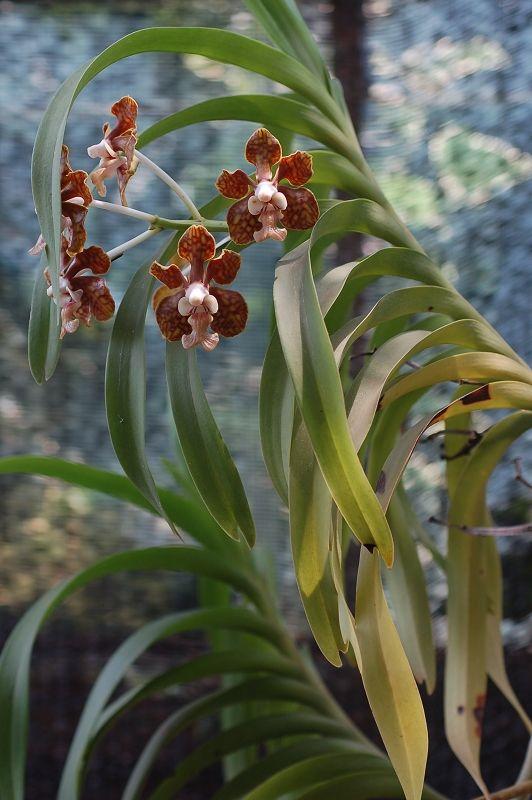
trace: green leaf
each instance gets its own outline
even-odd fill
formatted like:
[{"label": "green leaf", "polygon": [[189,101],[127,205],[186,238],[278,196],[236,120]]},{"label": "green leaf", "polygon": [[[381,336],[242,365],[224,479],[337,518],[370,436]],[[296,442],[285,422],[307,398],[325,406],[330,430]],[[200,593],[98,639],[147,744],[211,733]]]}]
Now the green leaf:
[{"label": "green leaf", "polygon": [[314,73],[323,84],[326,90],[330,90],[330,79],[328,71],[319,49],[295,2],[288,0],[277,0],[275,4],[264,0],[245,0],[246,5],[260,23],[274,45],[294,57]]},{"label": "green leaf", "polygon": [[287,767],[306,761],[315,756],[321,756],[331,753],[351,753],[354,748],[352,743],[341,739],[327,738],[313,739],[307,738],[276,750],[267,755],[249,768],[245,770],[218,790],[212,800],[240,800],[240,798],[247,797],[248,792],[262,785],[266,780],[279,773]]},{"label": "green leaf", "polygon": [[245,570],[238,569],[216,555],[197,548],[180,546],[141,549],[114,555],[104,559],[46,593],[40,600],[29,609],[16,626],[4,646],[0,660],[0,705],[2,712],[3,723],[0,727],[0,794],[3,800],[23,800],[29,694],[29,669],[34,640],[43,624],[61,602],[78,589],[99,578],[123,571],[146,571],[152,570],[175,571],[187,571],[230,583],[237,591],[241,591],[259,608],[264,611],[263,599],[260,589]]},{"label": "green leaf", "polygon": [[299,797],[309,788],[319,785],[322,791],[321,798],[331,797],[327,789],[327,783],[342,775],[349,774],[352,780],[351,797],[355,800],[363,800],[368,797],[401,797],[401,790],[396,778],[391,769],[384,766],[381,758],[365,753],[347,751],[342,753],[328,753],[314,756],[287,767],[267,780],[261,785],[247,795],[247,800],[282,800]]},{"label": "green leaf", "polygon": [[[153,514],[160,514],[131,482],[127,477],[116,473],[65,460],[49,457],[28,455],[7,457],[0,459],[0,474],[19,473],[46,476],[59,479],[68,483],[105,494],[119,500],[133,504]],[[244,552],[221,535],[221,531],[212,518],[200,505],[189,499],[161,487],[157,487],[157,492],[166,513],[176,525],[180,526],[199,542],[210,549],[227,551],[230,547],[231,558],[244,558]]]},{"label": "green leaf", "polygon": [[263,364],[259,396],[259,424],[263,458],[274,487],[282,500],[288,506],[288,464],[294,412],[294,392],[284,358],[278,332],[274,330]]},{"label": "green leaf", "polygon": [[[334,123],[310,105],[291,98],[280,95],[243,94],[212,98],[176,112],[159,120],[140,134],[138,144],[139,149],[169,133],[199,123],[217,120],[242,120],[254,122],[270,127],[275,127],[281,123],[284,128],[292,132],[315,140],[349,157],[351,151],[346,145],[345,137]],[[350,175],[360,176],[359,172],[345,159],[341,159]],[[337,161],[340,157],[330,153],[331,160]],[[321,154],[316,153],[316,158],[322,162]]]},{"label": "green leaf", "polygon": [[112,695],[126,675],[132,664],[149,648],[155,643],[175,634],[193,630],[240,630],[247,631],[261,638],[265,637],[269,643],[277,646],[279,642],[279,632],[255,613],[242,608],[212,608],[169,615],[160,618],[142,627],[125,640],[108,661],[95,683],[86,702],[75,732],[63,769],[58,796],[58,800],[68,800],[81,794],[83,775],[94,740],[94,734],[99,718]]},{"label": "green leaf", "polygon": [[397,380],[384,394],[382,399],[381,408],[385,408],[389,404],[408,393],[440,383],[451,381],[459,383],[462,379],[477,383],[499,380],[516,380],[532,384],[532,372],[510,357],[496,353],[470,352],[439,358],[435,361],[416,370],[410,374]]},{"label": "green leaf", "polygon": [[28,334],[28,356],[31,373],[35,381],[39,384],[51,377],[59,358],[61,340],[59,336],[61,326],[57,315],[52,312],[52,300],[47,294],[47,285],[43,272],[42,260],[37,270],[32,298]]},{"label": "green leaf", "polygon": [[[251,744],[298,735],[311,734],[326,737],[344,738],[349,740],[351,734],[349,728],[336,721],[308,712],[293,712],[289,714],[282,714],[257,717],[252,726],[247,722],[228,730],[224,730],[196,748],[191,755],[182,760],[172,777],[164,780],[150,796],[150,800],[170,800],[176,797],[179,791],[189,780],[222,755],[233,752]],[[374,756],[368,756],[364,750],[364,757],[373,759],[380,767],[383,761]],[[354,749],[358,746],[353,744]]]},{"label": "green leaf", "polygon": [[290,532],[292,553],[297,583],[306,615],[314,637],[324,656],[335,666],[343,665],[338,651],[345,649],[338,619],[338,600],[330,566],[330,545],[332,498],[316,461],[306,429],[300,421],[293,435],[290,457],[290,476],[289,480],[290,500]]},{"label": "green leaf", "polygon": [[431,618],[426,585],[423,571],[412,534],[407,523],[401,496],[396,495],[392,498],[388,511],[388,518],[394,539],[396,557],[392,569],[386,570],[385,577],[398,632],[414,675],[418,683],[425,682],[428,694],[433,692],[436,682],[436,658],[432,634]]},{"label": "green leaf", "polygon": [[179,343],[167,343],[166,371],[173,416],[182,451],[194,483],[206,506],[221,528],[231,537],[238,540],[241,532],[248,545],[252,547],[255,540],[255,527],[240,476],[217,426],[204,393],[197,365],[195,351],[185,351]]},{"label": "green leaf", "polygon": [[422,794],[428,747],[428,736],[423,708],[415,680],[387,606],[381,583],[379,561],[376,555],[361,549],[356,594],[356,633],[359,650],[357,659],[364,685],[373,714],[391,761],[408,800],[418,800]]},{"label": "green leaf", "polygon": [[242,680],[231,686],[217,691],[189,703],[175,712],[162,723],[150,738],[136,762],[121,800],[139,800],[146,780],[161,749],[166,746],[177,737],[182,730],[198,720],[231,706],[240,706],[247,701],[265,699],[273,701],[286,701],[311,708],[316,711],[322,710],[323,705],[320,694],[298,681],[285,678],[267,676]]},{"label": "green leaf", "polygon": [[299,406],[319,464],[332,496],[350,527],[361,542],[377,545],[386,563],[391,564],[393,560],[393,542],[384,514],[377,501],[350,440],[340,377],[334,361],[334,355],[319,305],[308,259],[304,255],[291,261],[289,255],[282,260],[277,270],[274,288],[274,301],[279,335]]},{"label": "green leaf", "polygon": [[383,507],[387,508],[389,501],[419,439],[428,428],[437,423],[460,415],[467,411],[485,410],[499,408],[514,408],[532,411],[532,389],[529,385],[514,381],[500,381],[481,386],[441,407],[437,412],[426,416],[402,434],[387,458],[376,482],[376,493]]},{"label": "green leaf", "polygon": [[[145,420],[146,374],[144,332],[145,318],[153,287],[153,279],[148,272],[151,260],[137,271],[126,291],[117,313],[109,345],[105,379],[106,408],[109,431],[115,452],[124,471],[131,481],[161,516],[166,518],[173,532],[178,533],[160,501],[145,453]],[[174,250],[176,238],[174,235],[157,259],[164,262]]]}]

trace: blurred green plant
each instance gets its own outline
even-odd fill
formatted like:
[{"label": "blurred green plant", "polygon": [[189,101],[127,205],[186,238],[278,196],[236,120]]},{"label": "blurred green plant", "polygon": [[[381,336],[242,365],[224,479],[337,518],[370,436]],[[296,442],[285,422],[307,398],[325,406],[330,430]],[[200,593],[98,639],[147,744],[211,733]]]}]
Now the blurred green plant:
[{"label": "blurred green plant", "polygon": [[[116,258],[141,240],[174,230],[156,257],[164,265],[173,260],[180,235],[195,222],[214,232],[227,229],[220,216],[229,203],[218,197],[199,210],[181,188],[141,153],[150,141],[186,126],[217,119],[244,119],[271,127],[284,144],[300,134],[324,146],[313,151],[312,187],[320,204],[319,220],[288,234],[273,288],[275,324],[264,364],[260,395],[260,428],[265,462],[280,499],[287,504],[295,573],[310,627],[323,655],[338,668],[345,663],[358,667],[387,755],[370,743],[336,704],[286,630],[267,571],[253,558],[254,525],[240,478],[203,393],[194,350],[184,350],[178,341],[167,342],[167,375],[172,411],[184,459],[171,469],[181,488],[179,493],[155,485],[145,452],[145,377],[144,322],[154,286],[147,262],[134,276],[117,313],[107,358],[106,397],[109,431],[125,476],[53,458],[22,456],[1,460],[0,471],[46,475],[103,493],[151,512],[195,541],[111,555],[51,590],[25,614],[5,644],[0,663],[0,793],[5,800],[23,799],[29,701],[28,688],[32,643],[49,615],[74,591],[103,577],[131,571],[188,572],[200,579],[199,605],[194,611],[168,614],[139,628],[120,646],[103,669],[86,702],[64,766],[58,797],[67,800],[81,796],[91,752],[125,712],[154,694],[206,676],[220,676],[219,688],[180,708],[155,731],[134,765],[122,798],[172,798],[209,763],[223,760],[226,779],[215,798],[301,798],[442,797],[423,783],[429,738],[416,680],[432,692],[435,682],[435,657],[425,579],[416,544],[424,544],[448,579],[448,644],[445,680],[445,726],[450,745],[488,798],[478,764],[487,676],[498,685],[530,731],[530,722],[506,679],[500,630],[502,582],[495,537],[525,530],[493,527],[486,499],[487,479],[510,444],[531,426],[532,377],[529,369],[492,327],[450,284],[412,236],[376,182],[364,159],[338,83],[330,74],[293,0],[246,0],[273,45],[223,30],[203,28],[158,28],[135,32],[116,43],[68,78],[50,104],[38,132],[33,159],[34,197],[45,245],[46,273],[38,272],[29,331],[29,364],[38,383],[51,378],[60,353],[61,314],[49,300],[65,294],[64,242],[65,215],[76,227],[81,197],[67,197],[61,173],[63,135],[71,106],[85,85],[114,62],[141,52],[170,52],[201,56],[260,74],[290,90],[284,94],[224,96],[173,113],[139,135],[135,158],[161,177],[185,202],[191,219],[173,220],[92,199],[93,206],[145,220],[147,231],[108,254]],[[449,545],[447,554],[439,552],[414,512],[401,478],[418,441],[433,425],[443,436],[447,467]],[[141,654],[159,640],[185,630],[205,631],[211,652],[141,679],[116,697],[115,692]],[[215,715],[221,722],[218,735],[197,745],[149,795],[144,791],[159,750],[200,717]],[[366,233],[389,244],[366,258],[323,270],[325,248],[352,232]],[[119,146],[108,131],[100,155],[105,171],[118,173],[122,191],[135,170],[129,130],[122,126]],[[383,294],[367,313],[350,319],[352,302],[370,284],[390,275],[406,283]],[[432,388],[461,383],[457,393],[413,422],[414,407]],[[354,609],[346,597],[345,562],[352,540],[361,543]],[[370,333],[373,349],[354,379],[346,367],[353,343]],[[475,431],[471,414],[509,408],[510,412],[485,431]],[[270,205],[276,185],[262,202],[259,186],[250,202],[283,221]],[[401,205],[417,213],[420,198],[411,197]],[[190,292],[178,313],[193,314]],[[383,589],[382,576],[388,585],[395,624]],[[335,200],[337,190],[349,193],[353,199]]]}]

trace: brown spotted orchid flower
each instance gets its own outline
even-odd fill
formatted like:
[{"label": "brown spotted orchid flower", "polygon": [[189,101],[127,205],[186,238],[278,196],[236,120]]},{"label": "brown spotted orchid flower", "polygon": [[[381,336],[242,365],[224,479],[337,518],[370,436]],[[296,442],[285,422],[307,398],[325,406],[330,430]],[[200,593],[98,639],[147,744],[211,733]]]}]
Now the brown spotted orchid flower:
[{"label": "brown spotted orchid flower", "polygon": [[[61,231],[65,241],[66,255],[73,256],[82,250],[86,239],[85,218],[93,198],[86,182],[88,175],[84,170],[73,170],[68,160],[69,152],[67,146],[63,144],[60,165],[61,222]],[[46,244],[41,234],[29,253],[33,255],[40,255]]]},{"label": "brown spotted orchid flower", "polygon": [[53,295],[49,273],[46,268],[44,275],[49,286],[47,293],[61,308],[61,339],[67,333],[75,333],[81,321],[88,326],[92,317],[99,321],[106,321],[114,315],[115,303],[102,275],[108,272],[111,262],[106,252],[98,246],[91,246],[70,257],[67,250],[67,241],[63,237],[62,246],[62,265],[59,279],[60,291],[58,301]]},{"label": "brown spotted orchid flower", "polygon": [[[282,156],[281,144],[266,128],[260,128],[252,134],[246,145],[245,158],[256,168],[255,179],[250,178],[242,169],[231,173],[224,169],[215,184],[219,192],[225,197],[239,200],[228,209],[227,221],[231,238],[238,244],[247,244],[253,241],[259,242],[268,239],[283,241],[288,233],[286,229],[301,230],[311,228],[317,221],[319,214],[318,204],[312,192],[302,186],[312,177],[312,158],[309,153],[298,151],[288,156]],[[275,164],[279,164],[274,175],[271,171]],[[285,179],[291,186],[281,184]]]},{"label": "brown spotted orchid flower", "polygon": [[179,266],[173,263],[167,266],[154,262],[150,269],[151,274],[163,284],[154,295],[153,305],[158,325],[164,338],[170,341],[180,340],[186,350],[200,345],[206,351],[212,351],[219,343],[219,336],[234,337],[245,328],[248,314],[247,305],[241,294],[235,291],[212,286],[213,282],[224,285],[230,284],[236,277],[241,261],[240,254],[225,249],[215,259],[215,239],[202,225],[193,225],[186,230],[179,242],[177,252],[183,266],[190,263],[190,271],[187,277]]},{"label": "brown spotted orchid flower", "polygon": [[100,158],[99,166],[90,173],[90,178],[101,197],[105,197],[106,193],[105,180],[116,174],[122,205],[127,206],[125,191],[127,185],[134,172],[135,148],[137,140],[137,130],[136,123],[138,106],[135,100],[129,96],[124,96],[111,107],[111,112],[117,119],[114,129],[106,122],[103,126],[104,137],[100,143],[90,146],[86,151],[91,158]]}]

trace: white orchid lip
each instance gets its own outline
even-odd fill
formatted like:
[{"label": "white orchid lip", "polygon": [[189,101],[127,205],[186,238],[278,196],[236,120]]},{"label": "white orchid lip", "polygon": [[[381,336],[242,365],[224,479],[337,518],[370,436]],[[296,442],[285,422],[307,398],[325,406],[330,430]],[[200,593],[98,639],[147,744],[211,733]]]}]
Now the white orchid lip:
[{"label": "white orchid lip", "polygon": [[261,180],[256,187],[255,191],[255,195],[260,202],[265,203],[270,202],[272,198],[277,192],[277,187],[271,181],[267,180]]},{"label": "white orchid lip", "polygon": [[80,206],[85,207],[85,201],[83,197],[79,196],[75,196],[75,197],[69,199],[65,201],[71,204]]},{"label": "white orchid lip", "polygon": [[196,281],[189,286],[186,291],[186,298],[191,306],[198,306],[202,305],[205,299],[209,294],[208,289],[200,282]]}]

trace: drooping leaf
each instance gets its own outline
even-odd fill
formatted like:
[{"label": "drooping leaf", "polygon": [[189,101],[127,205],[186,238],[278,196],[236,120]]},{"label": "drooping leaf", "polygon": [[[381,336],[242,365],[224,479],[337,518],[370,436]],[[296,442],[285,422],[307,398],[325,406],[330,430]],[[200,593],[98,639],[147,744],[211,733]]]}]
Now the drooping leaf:
[{"label": "drooping leaf", "polygon": [[423,708],[414,677],[388,609],[381,584],[379,560],[375,554],[371,554],[362,547],[357,582],[355,615],[358,646],[357,660],[371,708],[391,761],[403,788],[407,800],[417,800],[422,794],[428,747],[428,735]]},{"label": "drooping leaf", "polygon": [[377,544],[386,564],[393,562],[393,543],[386,519],[377,501],[349,438],[341,382],[319,304],[307,257],[303,255],[293,260],[284,259],[277,270],[274,288],[274,299],[278,329],[285,359],[291,377],[299,407],[321,470],[336,504],[352,530],[362,543]]},{"label": "drooping leaf", "polygon": [[[127,289],[117,313],[110,341],[106,367],[105,391],[108,426],[113,446],[119,461],[129,479],[159,513],[166,518],[173,531],[177,532],[171,519],[167,516],[159,498],[145,452],[145,420],[146,374],[144,332],[146,314],[153,287],[153,278],[148,274],[149,262],[138,270]],[[177,238],[173,236],[160,255],[159,260],[163,261],[171,255]]]},{"label": "drooping leaf", "polygon": [[325,657],[335,666],[342,666],[339,651],[344,649],[338,618],[338,602],[330,565],[330,538],[332,499],[327,486],[317,465],[309,438],[303,423],[299,419],[299,424],[293,434],[290,459],[289,496],[291,547],[297,582],[304,608],[315,639]]},{"label": "drooping leaf", "polygon": [[39,384],[48,379],[53,373],[59,357],[60,349],[60,322],[56,313],[52,311],[52,300],[47,294],[47,285],[43,273],[43,267],[42,262],[37,269],[36,279],[32,296],[28,336],[28,358],[31,372],[35,381]]},{"label": "drooping leaf", "polygon": [[238,540],[241,533],[249,546],[253,546],[255,539],[255,526],[239,474],[217,426],[204,393],[197,365],[195,351],[187,351],[178,343],[167,342],[166,373],[173,416],[182,450],[193,481],[206,506],[221,528],[231,537]]}]

